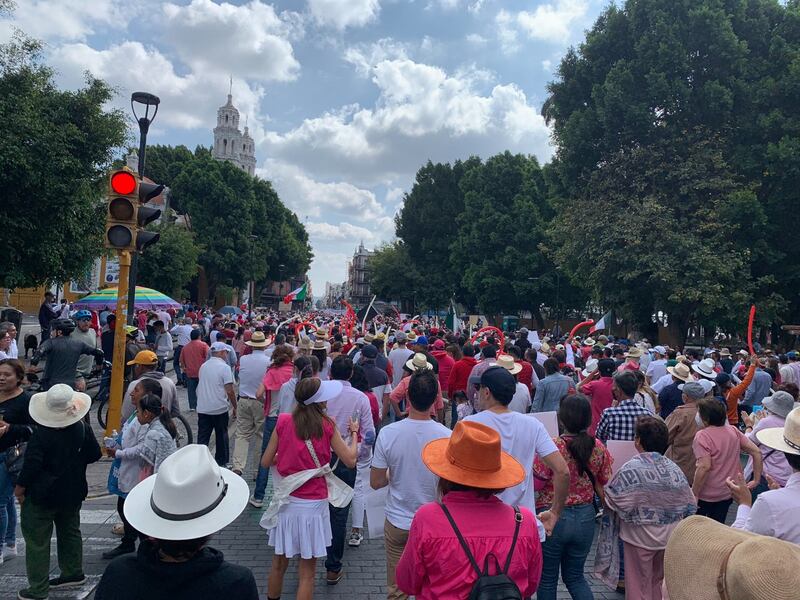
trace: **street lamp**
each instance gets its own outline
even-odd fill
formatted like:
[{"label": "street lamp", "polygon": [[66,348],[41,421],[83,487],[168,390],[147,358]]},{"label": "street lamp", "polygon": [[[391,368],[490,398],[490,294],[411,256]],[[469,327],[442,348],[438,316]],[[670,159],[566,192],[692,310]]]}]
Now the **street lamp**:
[{"label": "street lamp", "polygon": [[283,298],[282,292],[283,286],[283,273],[285,266],[284,264],[279,264],[279,289],[278,310]]},{"label": "street lamp", "polygon": [[253,297],[255,289],[255,284],[254,280],[255,276],[254,272],[255,254],[255,243],[259,238],[257,235],[251,234],[250,238],[252,242],[251,249],[251,276],[249,284],[248,305],[248,318],[252,321],[253,314],[252,309],[253,301]]},{"label": "street lamp", "polygon": [[[146,153],[146,142],[150,124],[154,121],[161,100],[156,96],[147,92],[134,92],[131,96],[131,106],[132,112],[138,123],[140,134],[140,141],[138,157],[138,174],[140,178],[144,177]],[[133,252],[129,274],[128,305],[128,323],[133,325],[135,316],[135,302],[136,284],[138,276],[138,252]],[[136,109],[136,104],[144,105],[144,114],[139,116]],[[150,114],[151,106],[153,108],[152,117]]]}]

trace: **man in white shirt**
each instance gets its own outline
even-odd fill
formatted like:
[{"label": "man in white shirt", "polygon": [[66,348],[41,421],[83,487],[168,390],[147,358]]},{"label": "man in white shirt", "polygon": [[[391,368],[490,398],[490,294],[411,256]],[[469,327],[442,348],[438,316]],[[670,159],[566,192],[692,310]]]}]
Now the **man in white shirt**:
[{"label": "man in white shirt", "polygon": [[164,373],[166,366],[166,360],[173,355],[173,343],[171,334],[165,330],[165,323],[160,320],[154,322],[153,326],[155,331],[155,336],[154,349],[158,358],[158,370]]},{"label": "man in white shirt", "polygon": [[393,388],[397,386],[402,378],[403,374],[403,367],[408,360],[413,356],[414,352],[406,347],[407,339],[406,333],[402,331],[398,331],[395,335],[396,346],[389,352],[388,357],[393,369],[392,386]]},{"label": "man in white shirt", "polygon": [[178,385],[186,385],[186,377],[182,372],[180,366],[180,355],[183,347],[189,344],[191,340],[190,336],[193,329],[193,319],[190,317],[185,317],[180,324],[176,325],[170,329],[170,334],[177,337],[177,344],[174,350],[173,359],[173,364]]},{"label": "man in white shirt", "polygon": [[511,411],[508,407],[516,390],[516,382],[509,371],[499,366],[491,366],[477,378],[470,377],[469,383],[478,385],[478,397],[482,410],[476,414],[467,416],[464,420],[475,421],[493,428],[501,435],[502,449],[513,456],[525,467],[526,477],[521,484],[507,489],[497,496],[507,504],[523,506],[535,512],[535,502],[532,472],[535,457],[538,455],[553,472],[554,496],[551,509],[538,514],[540,540],[545,541],[545,534],[550,535],[560,517],[569,488],[569,471],[565,461],[540,421],[530,416]]},{"label": "man in white shirt", "polygon": [[662,346],[658,345],[653,348],[654,359],[650,361],[646,369],[645,373],[648,385],[652,386],[657,381],[667,374],[667,370],[666,349]]},{"label": "man in white shirt", "polygon": [[16,339],[17,333],[16,325],[11,322],[7,321],[0,324],[0,337],[7,333],[11,339],[11,344],[6,353],[9,358],[18,359],[18,348]]},{"label": "man in white shirt", "polygon": [[233,471],[241,476],[246,465],[251,441],[254,437],[256,441],[256,448],[261,448],[262,443],[264,420],[264,403],[257,399],[257,391],[264,377],[270,361],[264,352],[267,342],[263,332],[255,331],[250,340],[244,343],[252,348],[252,353],[241,357],[239,363],[239,394],[237,408],[235,443],[233,455]]},{"label": "man in white shirt", "polygon": [[376,442],[369,483],[374,490],[389,486],[385,507],[384,540],[386,554],[388,598],[407,598],[396,587],[395,570],[407,542],[412,519],[419,507],[436,499],[437,477],[427,469],[421,458],[422,448],[431,440],[449,437],[451,433],[447,427],[430,418],[430,410],[438,394],[438,381],[432,370],[420,370],[411,375],[408,389],[409,413],[407,418],[382,428]]},{"label": "man in white shirt", "polygon": [[198,444],[209,445],[212,429],[215,433],[216,444],[215,453],[215,460],[221,466],[227,466],[229,458],[229,441],[228,437],[229,407],[236,418],[237,405],[233,382],[233,374],[226,360],[228,353],[228,346],[221,342],[216,342],[210,348],[211,356],[201,367],[199,371],[199,381],[197,389],[198,437]]}]

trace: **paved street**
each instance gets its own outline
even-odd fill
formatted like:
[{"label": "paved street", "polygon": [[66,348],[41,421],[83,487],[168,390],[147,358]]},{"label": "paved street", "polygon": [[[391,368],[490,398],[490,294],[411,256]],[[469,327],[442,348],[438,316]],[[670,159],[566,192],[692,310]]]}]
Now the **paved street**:
[{"label": "paved street", "polygon": [[[99,556],[116,545],[120,540],[109,531],[116,521],[116,497],[107,496],[106,485],[110,459],[104,459],[88,468],[90,497],[84,504],[81,513],[82,530],[84,542],[84,567],[89,580],[82,589],[65,592],[51,592],[51,598],[90,599],[106,563]],[[382,539],[364,541],[359,548],[346,548],[345,561],[346,576],[338,586],[330,587],[324,583],[324,568],[321,560],[318,567],[319,576],[316,597],[335,600],[385,598],[385,564]],[[212,545],[223,552],[228,560],[251,568],[255,576],[261,593],[266,597],[266,584],[272,552],[268,546],[266,533],[258,526],[262,511],[248,506],[236,522],[214,537]],[[10,600],[17,597],[15,592],[26,585],[22,536],[18,531],[20,557],[0,565],[0,600]],[[283,598],[293,600],[297,584],[296,568],[293,564],[286,576]],[[603,584],[592,582],[592,588],[597,599],[621,600],[623,596],[607,589]],[[253,487],[256,448],[251,448],[250,468],[245,474],[246,481]],[[188,405],[185,388],[178,388],[182,409],[186,412]],[[103,435],[96,423],[94,404],[91,415],[98,440]],[[54,541],[52,549],[52,573],[58,573]],[[190,413],[189,417],[196,433],[196,414]],[[558,598],[570,598],[563,585]],[[594,554],[592,550],[587,567],[590,571]]]}]

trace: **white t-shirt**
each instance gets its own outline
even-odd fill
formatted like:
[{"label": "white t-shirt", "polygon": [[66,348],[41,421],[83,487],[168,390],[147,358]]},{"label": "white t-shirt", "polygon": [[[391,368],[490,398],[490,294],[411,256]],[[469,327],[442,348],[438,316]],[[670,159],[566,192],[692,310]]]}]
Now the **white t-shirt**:
[{"label": "white t-shirt", "polygon": [[529,390],[524,384],[517,382],[515,394],[508,406],[509,409],[516,412],[524,414],[528,413],[531,403],[531,398]]},{"label": "white t-shirt", "polygon": [[[537,419],[512,411],[501,413],[496,413],[489,410],[484,410],[476,414],[465,417],[464,421],[475,421],[493,428],[500,434],[502,449],[510,454],[520,462],[525,471],[525,479],[521,484],[507,489],[497,496],[509,505],[524,506],[535,513],[535,499],[532,472],[535,456],[544,457],[559,451],[541,422]],[[540,539],[544,541],[544,528],[538,523]]]},{"label": "white t-shirt", "polygon": [[673,379],[672,374],[668,373],[661,377],[653,383],[652,382],[651,387],[657,394],[661,392],[664,388],[673,383]]},{"label": "white t-shirt", "polygon": [[667,360],[665,359],[652,360],[647,367],[645,374],[650,377],[650,382],[653,383],[657,381],[662,377],[667,374]]},{"label": "white t-shirt", "polygon": [[170,331],[171,334],[177,336],[177,344],[180,346],[184,346],[189,344],[191,340],[190,336],[193,329],[192,325],[185,324],[174,326]]},{"label": "white t-shirt", "polygon": [[390,479],[385,509],[386,518],[394,526],[404,530],[409,530],[414,515],[421,505],[436,500],[437,477],[422,462],[421,451],[429,441],[451,436],[451,432],[447,427],[433,420],[420,420],[407,418],[383,427],[377,437],[372,463],[372,467],[389,470]]},{"label": "white t-shirt", "polygon": [[225,384],[233,384],[233,375],[230,367],[225,361],[213,355],[199,368],[199,381],[197,389],[197,413],[212,415],[222,414],[228,411],[229,405]]},{"label": "white t-shirt", "polygon": [[270,361],[263,351],[254,349],[252,353],[248,355],[242,356],[239,362],[239,395],[244,397],[255,398],[259,386],[263,379]]},{"label": "white t-shirt", "polygon": [[[297,403],[295,396],[295,390],[298,379],[293,377],[283,384],[279,390],[277,398],[278,412],[280,414],[293,412],[294,408]],[[273,400],[272,404],[273,408],[276,404]]]},{"label": "white t-shirt", "polygon": [[390,351],[388,355],[388,359],[391,364],[393,369],[392,386],[394,387],[398,385],[403,376],[403,367],[408,360],[413,356],[413,352],[409,349],[404,347],[402,348],[395,348]]}]

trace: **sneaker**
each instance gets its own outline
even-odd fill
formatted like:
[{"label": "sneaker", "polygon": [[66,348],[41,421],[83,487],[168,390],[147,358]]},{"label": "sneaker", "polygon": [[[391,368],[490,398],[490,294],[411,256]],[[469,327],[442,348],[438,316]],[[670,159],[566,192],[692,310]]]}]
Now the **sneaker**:
[{"label": "sneaker", "polygon": [[103,553],[101,557],[105,560],[110,560],[122,555],[132,553],[136,551],[135,545],[125,545],[121,544],[109,551]]},{"label": "sneaker", "polygon": [[356,547],[360,546],[360,545],[363,540],[363,536],[360,532],[356,531],[352,531],[348,539],[348,545],[352,547]]},{"label": "sneaker", "polygon": [[116,523],[111,529],[111,533],[114,535],[120,536],[120,537],[124,535],[124,527],[123,523]]},{"label": "sneaker", "polygon": [[2,553],[0,556],[0,560],[9,560],[18,556],[18,550],[16,545],[12,545],[10,546],[4,546]]},{"label": "sneaker", "polygon": [[68,577],[60,576],[49,580],[49,586],[54,589],[70,587],[77,587],[83,585],[88,579],[82,574],[78,576]]},{"label": "sneaker", "polygon": [[32,594],[28,588],[19,591],[16,597],[20,600],[47,600],[49,596],[36,596]]},{"label": "sneaker", "polygon": [[258,499],[252,496],[249,500],[249,504],[254,507],[257,508],[262,508],[263,506],[263,499]]}]

